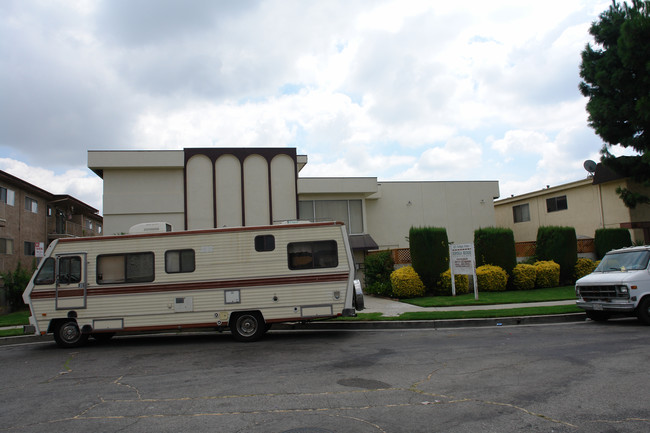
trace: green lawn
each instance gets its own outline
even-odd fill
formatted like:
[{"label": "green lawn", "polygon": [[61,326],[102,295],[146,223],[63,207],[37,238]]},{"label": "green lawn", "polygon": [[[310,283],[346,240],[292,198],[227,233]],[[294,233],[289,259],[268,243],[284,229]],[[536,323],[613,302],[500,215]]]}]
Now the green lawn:
[{"label": "green lawn", "polygon": [[28,310],[22,310],[16,312],[4,315],[0,315],[0,327],[8,326],[23,325],[29,325],[29,318],[30,314]]},{"label": "green lawn", "polygon": [[568,300],[576,299],[574,286],[564,286],[560,287],[520,291],[492,292],[479,292],[479,300],[474,300],[474,293],[459,295],[455,297],[451,296],[441,296],[406,299],[400,301],[423,307],[436,307],[459,306],[522,303],[551,301]]}]

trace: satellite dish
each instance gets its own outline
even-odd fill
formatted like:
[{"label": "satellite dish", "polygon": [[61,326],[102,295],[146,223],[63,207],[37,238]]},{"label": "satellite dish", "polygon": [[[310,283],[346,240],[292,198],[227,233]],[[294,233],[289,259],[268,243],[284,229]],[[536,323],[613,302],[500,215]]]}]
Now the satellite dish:
[{"label": "satellite dish", "polygon": [[595,172],[597,164],[592,160],[586,160],[583,165],[586,171],[593,174]]}]

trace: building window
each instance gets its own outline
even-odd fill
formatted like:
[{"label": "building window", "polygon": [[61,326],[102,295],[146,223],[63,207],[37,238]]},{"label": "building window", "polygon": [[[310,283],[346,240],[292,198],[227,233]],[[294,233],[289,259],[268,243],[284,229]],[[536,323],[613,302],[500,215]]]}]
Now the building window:
[{"label": "building window", "polygon": [[513,206],[513,218],[515,223],[530,221],[529,203]]},{"label": "building window", "polygon": [[86,219],[84,220],[85,228],[92,230],[93,226],[93,224],[92,220],[88,219]]},{"label": "building window", "polygon": [[165,271],[168,273],[184,273],[193,272],[195,269],[195,251],[192,249],[187,249],[183,250],[171,250],[165,252]]},{"label": "building window", "polygon": [[547,199],[546,202],[547,212],[554,212],[568,209],[566,196],[558,196],[560,197],[555,197]]},{"label": "building window", "polygon": [[37,201],[29,197],[25,197],[25,208],[26,210],[34,213],[38,213],[38,205]]},{"label": "building window", "polygon": [[340,221],[346,224],[348,234],[363,234],[363,226],[362,200],[358,200],[311,200],[299,202],[299,219],[315,222],[320,221]]},{"label": "building window", "polygon": [[33,242],[24,241],[24,255],[27,256],[35,256],[35,243]]},{"label": "building window", "polygon": [[273,235],[257,235],[254,240],[255,246],[255,250],[258,252],[273,251],[275,248],[275,240]]},{"label": "building window", "polygon": [[0,187],[0,202],[3,203],[13,206],[14,206],[15,198],[15,192],[12,190],[2,187]]},{"label": "building window", "polygon": [[4,254],[11,255],[13,254],[13,240],[11,239],[4,239],[0,238],[0,254]]},{"label": "building window", "polygon": [[294,270],[338,267],[338,257],[337,242],[333,240],[327,241],[301,242],[289,243],[287,247],[288,255],[289,269]]},{"label": "building window", "polygon": [[97,257],[97,284],[120,283],[129,283],[150,282],[154,280],[154,254],[150,252],[144,253],[133,253],[123,254],[101,255]]}]

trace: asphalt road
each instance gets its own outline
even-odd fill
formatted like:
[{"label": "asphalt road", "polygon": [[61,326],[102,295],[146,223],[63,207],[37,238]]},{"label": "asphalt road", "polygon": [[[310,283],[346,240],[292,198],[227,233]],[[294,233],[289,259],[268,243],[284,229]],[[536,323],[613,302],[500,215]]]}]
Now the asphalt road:
[{"label": "asphalt road", "polygon": [[649,328],[629,319],[604,324],[589,322],[545,325],[444,329],[272,331],[258,343],[235,343],[228,334],[160,335],[116,338],[107,344],[92,343],[80,349],[58,349],[52,341],[0,346],[0,431],[37,432],[286,432],[297,433],[364,432],[650,432]]}]

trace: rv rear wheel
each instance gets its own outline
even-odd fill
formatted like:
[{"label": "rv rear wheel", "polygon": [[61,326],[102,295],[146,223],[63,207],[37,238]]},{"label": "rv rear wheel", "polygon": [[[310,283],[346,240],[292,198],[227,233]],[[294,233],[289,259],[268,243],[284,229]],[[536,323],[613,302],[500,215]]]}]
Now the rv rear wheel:
[{"label": "rv rear wheel", "polygon": [[54,333],[54,337],[56,344],[60,347],[64,348],[77,347],[85,344],[88,339],[88,334],[82,334],[75,320],[67,319],[67,320],[59,322],[55,328]]},{"label": "rv rear wheel", "polygon": [[258,340],[265,333],[266,326],[262,315],[258,312],[246,312],[244,313],[232,314],[230,322],[230,328],[233,336],[236,340],[244,342],[250,342]]}]

